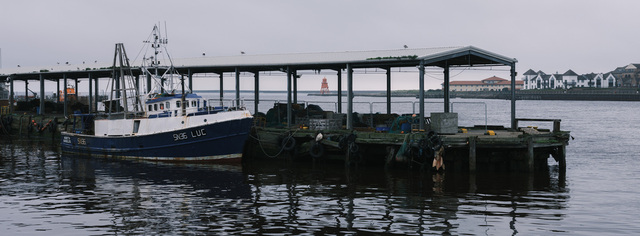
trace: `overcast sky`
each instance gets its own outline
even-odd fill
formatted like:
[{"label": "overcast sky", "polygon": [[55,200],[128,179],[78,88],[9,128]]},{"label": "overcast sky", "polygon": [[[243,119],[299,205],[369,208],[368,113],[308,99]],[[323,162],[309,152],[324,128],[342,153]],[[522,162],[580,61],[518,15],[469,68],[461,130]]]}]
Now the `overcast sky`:
[{"label": "overcast sky", "polygon": [[[368,0],[352,1],[306,0],[268,1],[264,0],[246,1],[182,1],[146,0],[126,1],[120,0],[98,1],[77,0],[71,1],[26,0],[22,1],[3,1],[0,17],[0,41],[2,69],[20,66],[44,66],[58,63],[107,62],[113,59],[114,43],[123,42],[130,57],[135,57],[154,25],[159,22],[167,27],[170,51],[174,58],[209,56],[239,55],[241,51],[252,54],[373,50],[402,48],[404,44],[412,48],[471,45],[506,56],[518,59],[518,80],[527,69],[541,70],[548,73],[565,73],[569,68],[580,74],[594,72],[607,72],[630,63],[640,63],[640,32],[637,28],[640,1],[551,0],[521,1],[511,0],[469,1],[386,1]],[[463,72],[452,80],[481,80],[493,74],[508,79],[507,71],[468,71]],[[319,89],[319,83],[314,76],[303,76],[301,82],[300,89]],[[394,82],[394,89],[415,89],[418,75],[410,75],[416,81]],[[375,83],[360,84],[360,89],[384,89],[383,80],[374,79]],[[442,81],[428,76],[428,88],[437,88]]]}]

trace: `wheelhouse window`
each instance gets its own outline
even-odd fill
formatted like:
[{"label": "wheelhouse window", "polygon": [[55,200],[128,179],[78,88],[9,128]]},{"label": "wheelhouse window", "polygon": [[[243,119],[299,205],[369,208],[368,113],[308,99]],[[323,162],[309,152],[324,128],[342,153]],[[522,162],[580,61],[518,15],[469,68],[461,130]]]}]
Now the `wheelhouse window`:
[{"label": "wheelhouse window", "polygon": [[181,101],[176,101],[176,107],[178,108],[182,107],[179,105],[181,105]]},{"label": "wheelhouse window", "polygon": [[154,111],[157,111],[158,109],[158,104],[154,104]]},{"label": "wheelhouse window", "polygon": [[194,100],[192,102],[192,107],[197,107],[197,102],[198,101]]},{"label": "wheelhouse window", "polygon": [[170,109],[170,102],[166,102],[165,104],[167,105],[165,105],[166,109]]},{"label": "wheelhouse window", "polygon": [[154,107],[150,104],[149,106],[148,104],[148,111],[152,111],[152,107]]},{"label": "wheelhouse window", "polygon": [[164,104],[162,103],[161,102],[159,108],[160,106],[160,110],[164,110]]},{"label": "wheelhouse window", "polygon": [[186,107],[184,108],[189,108],[189,101],[185,101],[184,106]]}]

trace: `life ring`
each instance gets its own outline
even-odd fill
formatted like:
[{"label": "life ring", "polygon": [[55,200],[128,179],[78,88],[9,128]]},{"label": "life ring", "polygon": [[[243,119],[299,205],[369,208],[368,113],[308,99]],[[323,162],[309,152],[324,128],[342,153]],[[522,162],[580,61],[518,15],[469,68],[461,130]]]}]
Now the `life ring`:
[{"label": "life ring", "polygon": [[324,154],[324,147],[321,143],[317,142],[314,142],[312,146],[310,147],[309,152],[310,156],[317,159],[318,158],[322,157]]},{"label": "life ring", "polygon": [[281,145],[284,151],[290,151],[294,149],[296,145],[296,141],[295,138],[291,137],[292,136],[287,136],[282,139]]}]

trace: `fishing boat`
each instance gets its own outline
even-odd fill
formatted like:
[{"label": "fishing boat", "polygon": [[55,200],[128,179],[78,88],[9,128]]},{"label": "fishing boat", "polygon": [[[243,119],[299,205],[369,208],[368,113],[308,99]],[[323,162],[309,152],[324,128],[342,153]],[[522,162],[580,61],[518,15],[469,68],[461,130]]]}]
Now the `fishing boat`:
[{"label": "fishing boat", "polygon": [[[185,88],[184,76],[174,68],[166,49],[167,40],[162,38],[158,27],[154,26],[150,39],[144,42],[151,45],[153,54],[147,57],[145,52],[142,65],[138,68],[131,68],[123,44],[116,44],[112,77],[108,85],[111,91],[108,100],[103,101],[104,111],[91,114],[74,114],[71,123],[61,134],[61,148],[63,152],[115,158],[163,161],[231,161],[240,159],[252,124],[253,118],[241,101],[215,99],[207,100]],[[140,85],[139,78],[146,78],[148,83]],[[166,54],[165,60],[160,60],[161,54]]]}]

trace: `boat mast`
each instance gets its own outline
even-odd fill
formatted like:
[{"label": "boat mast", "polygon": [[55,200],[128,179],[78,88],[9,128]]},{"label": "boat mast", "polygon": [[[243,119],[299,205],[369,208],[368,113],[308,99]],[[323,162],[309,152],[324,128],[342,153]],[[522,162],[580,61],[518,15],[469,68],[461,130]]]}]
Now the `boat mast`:
[{"label": "boat mast", "polygon": [[[142,111],[142,106],[139,99],[139,92],[135,82],[133,73],[123,43],[117,43],[115,50],[114,61],[112,69],[113,80],[108,111],[109,117],[114,113],[120,113],[120,104],[115,104],[114,101],[122,101],[124,118],[127,118],[127,114],[132,112],[135,113]],[[129,106],[129,99],[134,99],[131,109]]]},{"label": "boat mast", "polygon": [[154,25],[153,31],[153,36],[154,42],[152,43],[152,47],[154,50],[154,55],[152,59],[152,66],[154,69],[154,74],[156,78],[160,78],[160,93],[165,93],[164,84],[164,83],[166,79],[160,76],[159,73],[159,66],[160,62],[158,56],[160,52],[159,47],[160,49],[160,44],[165,42],[166,40],[160,38],[158,26]]},{"label": "boat mast", "polygon": [[[155,93],[173,93],[175,89],[173,87],[173,80],[172,82],[173,75],[177,73],[173,65],[170,55],[166,51],[166,44],[168,44],[168,39],[163,37],[160,32],[159,26],[155,25],[152,31],[151,35],[152,39],[143,41],[145,43],[151,44],[151,48],[153,48],[153,55],[145,59],[143,65],[143,72],[150,75],[156,81],[159,83],[159,88],[153,89],[149,88],[149,90],[155,90]],[[160,56],[164,53],[168,60],[167,66],[161,66]],[[165,88],[167,81],[167,76],[171,76],[169,83],[169,88]],[[164,52],[163,53],[162,48],[164,48]]]}]

